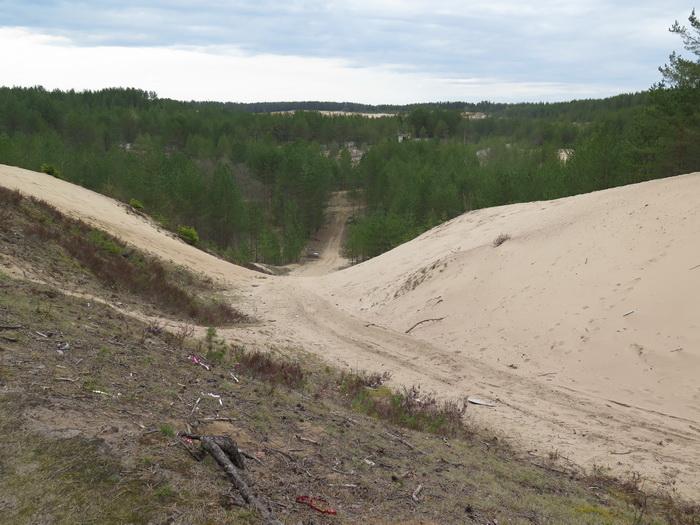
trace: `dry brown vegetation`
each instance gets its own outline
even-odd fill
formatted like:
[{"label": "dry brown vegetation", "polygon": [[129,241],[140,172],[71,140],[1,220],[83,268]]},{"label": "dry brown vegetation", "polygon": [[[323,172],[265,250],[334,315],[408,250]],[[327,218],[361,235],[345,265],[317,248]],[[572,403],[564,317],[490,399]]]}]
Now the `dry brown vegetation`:
[{"label": "dry brown vegetation", "polygon": [[[10,236],[19,234],[30,240],[35,239],[41,243],[52,243],[62,248],[67,254],[111,290],[122,289],[156,305],[159,309],[174,315],[183,316],[205,325],[222,325],[246,321],[246,316],[221,300],[197,298],[183,283],[177,282],[175,272],[167,268],[158,260],[130,248],[117,239],[80,221],[67,217],[46,203],[29,198],[24,198],[20,193],[0,187],[0,205],[3,209],[4,220],[0,222],[0,232]],[[195,276],[186,275],[184,280],[192,282]]]},{"label": "dry brown vegetation", "polygon": [[[643,512],[640,523],[698,524],[698,509],[653,496],[644,496],[602,476],[581,479],[552,463],[538,465],[511,452],[488,435],[460,432],[448,441],[441,435],[400,429],[390,412],[369,411],[357,400],[369,395],[384,399],[391,392],[377,374],[343,374],[303,356],[306,366],[302,366],[299,354],[265,356],[231,347],[212,334],[203,341],[186,341],[180,349],[175,336],[125,317],[106,306],[65,296],[46,286],[12,280],[0,274],[0,325],[18,327],[2,331],[0,370],[0,469],[0,523],[210,523],[215,522],[258,523],[258,518],[241,502],[213,461],[195,462],[178,444],[177,431],[230,435],[259,461],[248,461],[247,470],[257,493],[271,503],[279,518],[288,523],[412,523],[632,523]],[[339,515],[326,517],[295,501],[300,494],[323,498]],[[392,392],[409,414],[415,415],[413,403],[427,404],[423,395]],[[210,371],[187,360],[190,352],[211,349]],[[423,486],[417,501],[411,497],[419,485]],[[207,394],[221,395],[222,404]]]}]

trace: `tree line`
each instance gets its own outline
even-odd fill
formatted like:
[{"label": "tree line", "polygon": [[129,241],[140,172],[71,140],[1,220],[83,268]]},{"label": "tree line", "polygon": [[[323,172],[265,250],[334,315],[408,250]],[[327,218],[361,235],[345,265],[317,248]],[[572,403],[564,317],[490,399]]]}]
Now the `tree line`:
[{"label": "tree line", "polygon": [[669,63],[661,67],[662,81],[643,93],[621,95],[598,101],[588,100],[551,104],[482,105],[481,109],[489,114],[488,118],[470,120],[450,118],[450,109],[443,107],[419,107],[408,115],[407,124],[423,140],[399,144],[389,141],[379,144],[366,155],[358,168],[360,185],[364,190],[366,214],[351,224],[346,252],[355,262],[378,255],[444,221],[467,211],[483,207],[556,198],[700,170],[700,22],[693,11],[688,28],[676,22],[670,30],[681,37],[685,49],[694,58],[685,58],[675,53],[670,56]]},{"label": "tree line", "polygon": [[[280,264],[298,260],[309,237],[322,225],[329,193],[336,189],[352,189],[366,209],[349,227],[348,254],[356,260],[375,256],[460,213],[487,206],[561,197],[700,169],[700,91],[699,24],[693,12],[688,29],[678,23],[670,29],[681,37],[690,59],[674,53],[661,69],[662,81],[647,91],[596,100],[515,104],[450,102],[401,106],[316,102],[240,104],[211,102],[183,102],[159,98],[155,93],[125,88],[94,91],[48,91],[42,88],[0,88],[0,162],[37,170],[41,169],[143,209],[166,227],[175,231],[186,226],[197,234],[188,238],[237,262],[259,261]],[[355,115],[327,116],[313,110],[321,109],[395,113],[391,117],[371,119]],[[352,158],[360,150],[365,153],[358,165]]]}]

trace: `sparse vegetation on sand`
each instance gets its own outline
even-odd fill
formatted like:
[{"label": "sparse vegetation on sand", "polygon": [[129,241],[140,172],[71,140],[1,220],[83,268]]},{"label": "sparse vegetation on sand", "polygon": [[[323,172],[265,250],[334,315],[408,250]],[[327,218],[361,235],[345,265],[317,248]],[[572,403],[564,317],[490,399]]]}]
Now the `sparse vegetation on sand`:
[{"label": "sparse vegetation on sand", "polygon": [[[5,241],[12,241],[12,252],[22,257],[32,257],[31,250],[41,250],[47,274],[61,273],[61,265],[68,272],[77,265],[86,270],[100,283],[112,292],[122,290],[154,304],[161,311],[190,319],[203,324],[220,325],[244,321],[247,317],[222,300],[211,298],[201,298],[191,289],[197,278],[183,271],[169,268],[159,260],[133,249],[114,237],[81,221],[67,217],[54,208],[43,202],[24,197],[19,193],[0,187],[0,206],[3,210],[3,220],[0,224],[0,233],[6,233]],[[17,242],[17,235],[21,236],[21,242]]]},{"label": "sparse vegetation on sand", "polygon": [[[0,464],[4,473],[0,480],[1,522],[104,523],[258,523],[258,516],[244,504],[212,460],[197,462],[180,445],[176,433],[191,428],[194,433],[232,436],[244,451],[257,459],[246,461],[247,476],[254,481],[254,489],[283,522],[346,523],[554,523],[581,524],[599,523],[698,524],[699,508],[682,505],[671,498],[643,494],[638,479],[624,485],[597,472],[595,477],[580,478],[555,462],[519,456],[483,431],[459,432],[452,438],[396,426],[380,410],[368,417],[366,408],[354,402],[366,392],[388,392],[385,374],[341,373],[300,354],[279,351],[263,354],[222,343],[226,354],[208,369],[189,360],[188,356],[222,340],[217,334],[180,345],[177,337],[119,314],[107,306],[60,294],[53,288],[0,276],[0,325],[20,327],[2,331],[0,370]],[[305,495],[325,499],[338,515],[325,517],[295,499]],[[289,382],[284,372],[292,368],[303,380]]]}]

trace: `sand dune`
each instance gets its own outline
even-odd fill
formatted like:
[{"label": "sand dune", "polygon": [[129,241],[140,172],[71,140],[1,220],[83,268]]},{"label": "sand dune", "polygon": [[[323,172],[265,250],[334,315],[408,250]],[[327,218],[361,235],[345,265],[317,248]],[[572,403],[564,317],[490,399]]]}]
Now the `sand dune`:
[{"label": "sand dune", "polygon": [[0,165],[0,184],[8,188],[18,190],[27,195],[46,201],[67,215],[78,218],[92,225],[107,231],[123,240],[160,257],[186,266],[195,271],[204,271],[211,276],[229,282],[243,282],[257,274],[242,267],[233,265],[185,243],[169,232],[157,226],[154,222],[139,214],[129,213],[126,205],[100,194],[48,175],[10,166]]},{"label": "sand dune", "polygon": [[[532,378],[545,373],[555,384],[678,417],[700,421],[700,174],[692,174],[553,201],[513,205],[471,212],[440,226],[386,254],[355,267],[323,278],[324,286],[345,309],[362,312],[366,318],[402,332],[421,320],[443,318],[417,326],[410,335],[459,352],[464,359],[478,359]],[[502,233],[511,237],[497,248],[492,242]]]},{"label": "sand dune", "polygon": [[[328,235],[320,261],[287,277],[264,276],[225,262],[185,244],[113,200],[40,173],[0,165],[0,183],[46,201],[109,232],[142,249],[218,279],[238,306],[261,322],[220,331],[231,340],[250,346],[303,349],[340,366],[392,371],[394,384],[419,384],[441,396],[458,399],[471,394],[496,401],[496,408],[472,407],[466,412],[470,423],[494,429],[524,451],[543,456],[555,451],[563,458],[586,468],[602,464],[621,474],[633,470],[658,483],[675,482],[680,493],[695,499],[700,495],[700,246],[700,174],[693,174],[549,202],[521,204],[470,212],[438,227],[388,253],[360,265],[320,276],[316,274],[338,268],[339,235]],[[497,248],[492,242],[502,233],[511,237]]]}]

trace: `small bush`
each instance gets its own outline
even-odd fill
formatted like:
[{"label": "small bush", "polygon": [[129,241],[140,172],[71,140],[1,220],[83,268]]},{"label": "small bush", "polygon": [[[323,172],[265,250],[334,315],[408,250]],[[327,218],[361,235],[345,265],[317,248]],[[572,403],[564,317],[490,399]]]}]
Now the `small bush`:
[{"label": "small bush", "polygon": [[160,500],[171,500],[176,497],[176,493],[174,489],[167,483],[164,484],[154,491],[154,496]]},{"label": "small bush", "polygon": [[133,198],[129,200],[129,206],[135,210],[142,211],[145,209],[143,203],[140,201],[134,198]]},{"label": "small bush", "polygon": [[16,206],[22,201],[23,197],[19,191],[13,190],[0,186],[0,203]]},{"label": "small bush", "polygon": [[63,179],[63,177],[60,171],[60,170],[53,165],[51,164],[45,163],[40,166],[40,171],[44,173],[60,179]]},{"label": "small bush", "polygon": [[92,230],[88,235],[88,239],[98,248],[114,255],[121,255],[125,249],[109,236],[98,230]]},{"label": "small bush", "polygon": [[166,437],[171,438],[175,436],[175,431],[172,425],[168,424],[162,424],[159,429],[162,435]]},{"label": "small bush", "polygon": [[391,378],[390,372],[376,373],[369,373],[365,371],[359,371],[357,372],[342,372],[339,381],[342,392],[351,398],[355,397],[366,388],[378,388]]},{"label": "small bush", "polygon": [[506,234],[500,234],[493,242],[493,246],[496,247],[500,246],[502,244],[511,238],[510,235]]},{"label": "small bush", "polygon": [[258,351],[248,351],[241,347],[234,348],[234,355],[237,362],[236,367],[238,370],[264,380],[273,384],[283,384],[289,387],[300,387],[304,380],[304,371],[299,364],[288,360],[274,357],[269,354]]},{"label": "small bush", "polygon": [[185,226],[180,225],[178,229],[178,234],[181,239],[187,243],[191,245],[197,245],[199,241],[199,237],[197,231],[193,227]]},{"label": "small bush", "polygon": [[216,329],[213,327],[209,327],[205,337],[205,341],[207,349],[206,358],[209,361],[215,364],[221,364],[226,360],[227,352],[227,346],[224,340],[219,338]]},{"label": "small bush", "polygon": [[463,422],[465,408],[452,401],[438,401],[432,394],[422,393],[418,387],[404,388],[400,391],[394,391],[384,386],[375,389],[365,388],[361,390],[350,401],[352,407],[371,416],[388,421],[398,426],[445,436],[458,436],[463,435],[467,432]]}]

